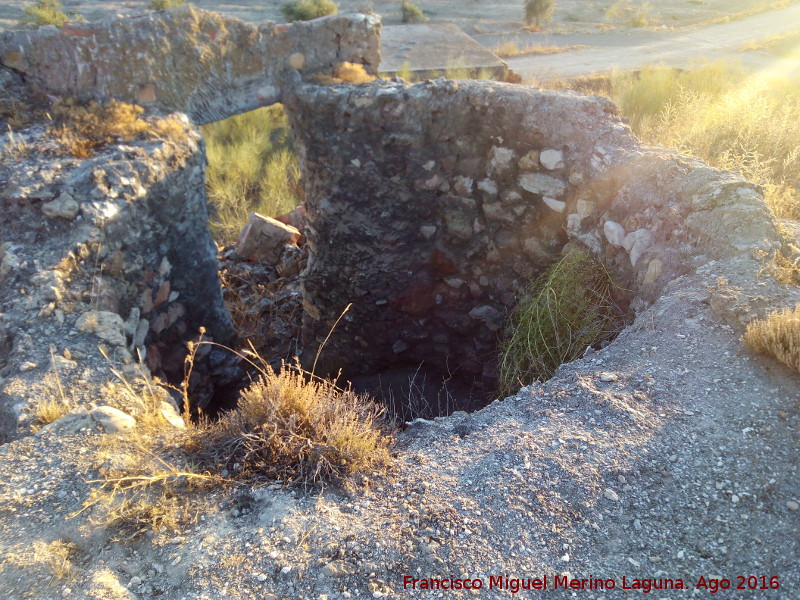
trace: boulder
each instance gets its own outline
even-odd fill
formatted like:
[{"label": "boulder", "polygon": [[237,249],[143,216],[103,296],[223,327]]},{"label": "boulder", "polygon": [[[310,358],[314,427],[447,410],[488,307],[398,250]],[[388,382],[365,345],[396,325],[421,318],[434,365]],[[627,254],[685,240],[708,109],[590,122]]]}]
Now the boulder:
[{"label": "boulder", "polygon": [[99,424],[106,432],[111,434],[120,433],[127,433],[133,430],[136,426],[136,421],[134,418],[120,410],[109,406],[101,406],[91,410],[90,414],[93,420]]},{"label": "boulder", "polygon": [[236,254],[242,258],[276,265],[280,259],[285,245],[290,244],[296,245],[300,241],[301,234],[299,230],[294,227],[283,223],[273,218],[256,213],[251,213],[249,222],[245,226],[238,239],[236,247]]}]

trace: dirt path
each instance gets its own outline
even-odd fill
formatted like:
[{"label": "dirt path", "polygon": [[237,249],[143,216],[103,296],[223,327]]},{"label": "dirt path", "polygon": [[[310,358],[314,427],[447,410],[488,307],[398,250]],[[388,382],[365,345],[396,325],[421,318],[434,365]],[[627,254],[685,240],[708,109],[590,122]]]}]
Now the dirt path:
[{"label": "dirt path", "polygon": [[[741,46],[748,41],[796,30],[800,21],[800,3],[786,8],[727,23],[701,27],[690,30],[653,32],[653,39],[632,45],[626,37],[619,36],[619,45],[581,50],[566,53],[546,55],[531,55],[506,59],[508,65],[525,79],[581,76],[617,68],[625,70],[637,69],[646,64],[660,61],[672,66],[680,67],[701,59],[715,60],[725,58],[741,59],[744,67],[755,70],[764,68],[775,62],[775,58],[761,52],[742,53]],[[793,66],[795,74],[800,68],[800,61],[795,60]]]}]

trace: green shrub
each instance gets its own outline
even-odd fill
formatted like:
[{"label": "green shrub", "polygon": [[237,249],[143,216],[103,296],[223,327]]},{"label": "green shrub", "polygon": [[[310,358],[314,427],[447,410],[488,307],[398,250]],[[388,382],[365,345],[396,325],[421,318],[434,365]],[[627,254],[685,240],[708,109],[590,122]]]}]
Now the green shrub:
[{"label": "green shrub", "polygon": [[184,5],[186,2],[186,0],[150,0],[150,5],[151,9],[157,11],[169,9],[175,7]]},{"label": "green shrub", "polygon": [[554,5],[554,0],[526,0],[525,5],[525,23],[529,26],[534,26],[538,29],[542,23],[551,22]]},{"label": "green shrub", "polygon": [[601,263],[580,250],[573,249],[550,267],[543,275],[532,283],[529,290],[519,301],[506,327],[501,345],[499,371],[500,392],[504,395],[512,394],[521,386],[552,377],[558,365],[580,358],[587,347],[612,338],[621,327],[622,312],[613,300],[614,283]]},{"label": "green shrub", "polygon": [[284,18],[288,21],[305,21],[329,15],[337,14],[338,10],[337,4],[331,0],[293,0],[282,5],[280,10]]},{"label": "green shrub", "polygon": [[277,105],[263,108],[201,127],[205,139],[208,164],[206,178],[207,192],[212,212],[210,222],[212,233],[219,242],[234,241],[253,210],[270,217],[286,213],[302,202],[303,193],[300,181],[300,172],[291,142],[291,131],[282,106]]},{"label": "green shrub", "polygon": [[24,7],[23,10],[26,16],[20,20],[20,24],[37,26],[52,25],[57,27],[61,27],[69,20],[67,14],[61,9],[62,5],[59,0],[38,0],[33,5]]},{"label": "green shrub", "polygon": [[423,13],[421,9],[412,3],[404,0],[402,3],[402,23],[420,23],[428,21],[428,19]]}]

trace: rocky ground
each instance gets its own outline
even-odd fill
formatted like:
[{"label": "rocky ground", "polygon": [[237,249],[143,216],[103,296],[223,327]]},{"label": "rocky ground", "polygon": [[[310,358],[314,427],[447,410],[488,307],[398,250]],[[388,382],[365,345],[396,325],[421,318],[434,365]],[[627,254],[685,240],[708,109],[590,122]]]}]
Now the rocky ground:
[{"label": "rocky ground", "polygon": [[[474,596],[505,598],[519,584],[540,586],[519,597],[636,598],[646,590],[656,598],[705,597],[790,600],[800,597],[800,476],[798,469],[800,402],[797,374],[747,349],[740,340],[744,324],[773,308],[798,303],[798,289],[772,280],[767,263],[746,252],[723,261],[698,260],[696,272],[673,281],[610,346],[561,367],[556,376],[473,413],[415,422],[398,434],[390,470],[363,475],[345,487],[289,489],[267,482],[230,482],[226,471],[198,481],[177,471],[192,466],[183,448],[180,419],[162,428],[112,425],[98,413],[74,415],[69,428],[49,427],[33,435],[36,403],[48,394],[57,398],[60,384],[87,382],[75,403],[96,409],[114,401],[113,392],[102,386],[112,365],[97,352],[101,329],[113,337],[104,343],[125,348],[140,322],[79,330],[79,317],[115,297],[103,297],[91,282],[115,267],[114,253],[93,247],[81,258],[79,245],[104,232],[102,208],[135,206],[137,183],[107,167],[102,177],[91,172],[97,161],[120,166],[148,160],[137,148],[162,147],[166,171],[191,158],[162,140],[112,146],[88,164],[29,151],[42,147],[43,126],[4,138],[0,186],[2,190],[0,384],[28,404],[6,408],[0,420],[8,431],[21,426],[19,439],[0,445],[0,598],[214,600],[218,598],[311,599]],[[127,473],[144,477],[168,474],[175,485],[121,518],[100,501],[105,480]],[[50,193],[65,173],[76,175],[71,182],[97,205],[79,214],[65,196]],[[54,279],[61,261],[54,244],[68,239],[77,250],[73,282]],[[480,591],[420,590],[430,578],[470,580]],[[229,272],[269,287],[275,276],[238,265],[223,252]],[[139,517],[157,518],[152,509],[167,506],[183,518],[158,529],[143,528]],[[169,268],[151,274],[146,286],[157,298]],[[175,301],[167,289],[160,315]],[[296,289],[279,289],[297,306]],[[187,125],[194,152],[200,143]]]},{"label": "rocky ground", "polygon": [[[232,485],[196,496],[197,523],[177,531],[149,532],[128,542],[92,524],[93,510],[76,515],[112,451],[125,452],[127,441],[88,430],[68,436],[46,434],[17,440],[0,448],[5,477],[1,488],[3,557],[0,588],[5,598],[307,598],[440,597],[477,593],[404,590],[404,576],[481,579],[484,587],[477,596],[506,597],[492,577],[547,578],[548,592],[526,592],[522,597],[547,597],[551,593],[587,598],[635,598],[643,591],[634,587],[681,582],[688,590],[654,591],[654,598],[704,597],[713,587],[703,588],[701,578],[726,578],[732,586],[722,598],[796,598],[800,592],[798,557],[798,430],[800,419],[797,375],[742,346],[737,317],[762,305],[797,300],[797,293],[742,276],[749,259],[703,266],[696,275],[680,279],[608,347],[561,368],[554,380],[528,387],[473,414],[459,413],[432,422],[419,420],[399,435],[391,472],[362,478],[350,492],[332,488],[307,493],[266,485]],[[614,580],[616,589],[554,590],[557,575],[561,586],[572,578]]]}]

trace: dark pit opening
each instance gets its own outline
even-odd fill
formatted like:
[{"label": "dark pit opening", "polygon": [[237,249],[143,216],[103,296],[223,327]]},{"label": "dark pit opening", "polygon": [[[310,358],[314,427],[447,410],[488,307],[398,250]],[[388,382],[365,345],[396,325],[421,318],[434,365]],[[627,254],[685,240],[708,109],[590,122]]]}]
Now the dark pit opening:
[{"label": "dark pit opening", "polygon": [[[520,133],[515,123],[499,114],[484,115],[477,97],[484,93],[483,87],[432,88],[433,103],[451,107],[455,90],[461,99],[452,106],[470,135],[454,138],[438,121],[429,119],[429,100],[409,94],[402,85],[376,81],[373,88],[315,88],[306,95],[289,93],[288,123],[302,176],[305,204],[274,219],[252,216],[236,242],[225,245],[217,255],[226,304],[238,331],[237,350],[254,350],[273,368],[299,360],[303,368],[370,395],[383,402],[399,422],[479,409],[498,397],[498,340],[526,286],[560,255],[569,240],[567,216],[589,222],[596,192],[579,192],[589,158],[548,130]],[[243,360],[209,353],[190,383],[198,407],[211,416],[234,406],[239,392],[256,374]],[[521,120],[530,108],[529,97],[521,93],[514,103]],[[545,114],[550,97],[532,102]],[[619,263],[620,256],[601,256],[605,264]],[[363,109],[354,113],[350,104],[358,100]],[[401,117],[407,112],[421,116],[416,120]],[[608,343],[614,333],[596,343]]]}]

